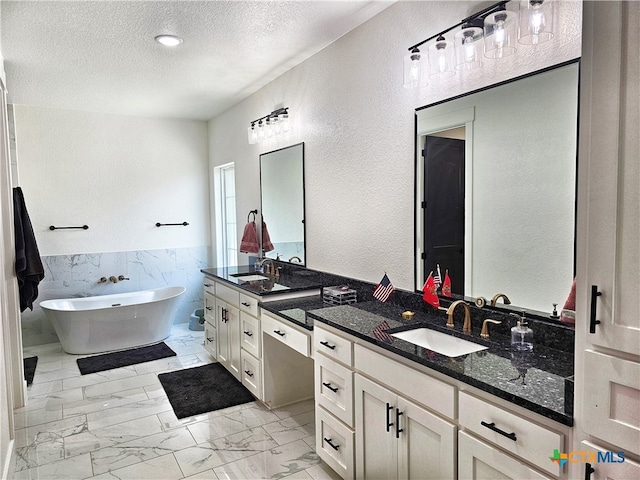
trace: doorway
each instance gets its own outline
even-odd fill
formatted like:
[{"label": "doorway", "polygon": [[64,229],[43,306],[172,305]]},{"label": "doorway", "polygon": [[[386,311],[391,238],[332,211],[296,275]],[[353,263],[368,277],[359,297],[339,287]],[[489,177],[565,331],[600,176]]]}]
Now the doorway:
[{"label": "doorway", "polygon": [[424,249],[422,256],[424,283],[432,270],[435,274],[439,264],[443,282],[446,270],[450,274],[452,294],[464,295],[465,274],[465,126],[428,135],[427,134],[422,153],[424,177],[423,227]]}]

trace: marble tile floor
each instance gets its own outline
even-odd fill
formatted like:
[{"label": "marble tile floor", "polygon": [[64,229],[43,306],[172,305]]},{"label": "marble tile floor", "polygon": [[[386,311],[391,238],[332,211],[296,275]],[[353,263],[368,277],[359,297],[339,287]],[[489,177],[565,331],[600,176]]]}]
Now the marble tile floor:
[{"label": "marble tile floor", "polygon": [[270,411],[257,401],[181,420],[176,418],[157,377],[158,373],[210,363],[212,359],[203,347],[203,332],[188,331],[188,324],[174,325],[171,336],[165,341],[178,356],[137,365],[81,376],[75,360],[81,356],[65,354],[58,343],[25,348],[24,357],[38,355],[38,362],[33,383],[29,388],[27,406],[15,411],[16,443],[9,478],[17,480],[27,479],[164,480],[191,479],[338,479],[337,474],[316,456],[313,402],[305,402]]}]

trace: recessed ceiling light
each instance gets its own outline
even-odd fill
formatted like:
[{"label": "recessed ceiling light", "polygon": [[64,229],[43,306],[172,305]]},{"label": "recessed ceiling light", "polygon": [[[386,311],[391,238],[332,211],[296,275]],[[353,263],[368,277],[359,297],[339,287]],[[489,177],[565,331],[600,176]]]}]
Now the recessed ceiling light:
[{"label": "recessed ceiling light", "polygon": [[165,46],[172,47],[179,45],[183,43],[183,39],[177,36],[173,35],[165,34],[155,36],[155,40],[159,43]]}]

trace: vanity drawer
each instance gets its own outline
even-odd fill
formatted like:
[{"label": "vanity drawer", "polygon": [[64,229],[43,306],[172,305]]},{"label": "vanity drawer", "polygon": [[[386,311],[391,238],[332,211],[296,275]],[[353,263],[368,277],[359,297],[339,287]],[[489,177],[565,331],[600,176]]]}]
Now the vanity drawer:
[{"label": "vanity drawer", "polygon": [[555,450],[564,451],[564,435],[550,430],[512,413],[463,392],[459,392],[459,420],[460,426],[520,457],[556,476],[560,474],[559,464],[549,461],[549,457]]},{"label": "vanity drawer", "polygon": [[328,331],[317,324],[314,327],[314,349],[319,352],[348,366],[353,366],[353,357],[352,342]]},{"label": "vanity drawer", "polygon": [[328,358],[317,354],[314,360],[315,366],[315,397],[316,403],[325,407],[330,412],[349,426],[353,428],[353,375],[352,371]]},{"label": "vanity drawer", "polygon": [[243,293],[240,293],[239,296],[240,305],[240,309],[256,317],[258,316],[258,300],[255,298]]},{"label": "vanity drawer", "polygon": [[215,295],[215,288],[216,282],[215,282],[206,276],[204,278],[203,284],[204,292],[207,292],[213,295]]},{"label": "vanity drawer", "polygon": [[240,313],[240,325],[241,331],[240,335],[242,348],[257,358],[261,358],[261,341],[260,321],[256,318],[242,311]]},{"label": "vanity drawer", "polygon": [[256,398],[261,399],[263,398],[262,393],[262,374],[261,361],[257,359],[247,352],[243,350],[241,352],[241,382]]},{"label": "vanity drawer", "polygon": [[354,432],[345,426],[328,413],[321,407],[315,408],[316,423],[316,453],[344,479],[350,479],[354,478],[354,460],[355,456],[354,447]]},{"label": "vanity drawer", "polygon": [[205,290],[204,297],[204,312],[205,318],[212,323],[215,323],[215,298],[212,294]]},{"label": "vanity drawer", "polygon": [[216,328],[213,324],[208,321],[205,321],[204,328],[205,348],[210,355],[216,360],[217,354],[217,332]]},{"label": "vanity drawer", "polygon": [[262,331],[283,343],[306,357],[310,357],[310,334],[301,331],[292,326],[264,313],[264,310],[261,318],[262,326]]},{"label": "vanity drawer", "polygon": [[404,365],[386,356],[372,351],[356,343],[354,347],[354,361],[355,369],[399,392],[404,396],[449,418],[455,418],[455,402],[456,390],[454,386],[443,382],[427,374]]},{"label": "vanity drawer", "polygon": [[240,292],[232,288],[226,286],[220,283],[216,283],[215,291],[215,295],[222,300],[230,304],[235,306],[239,306],[239,300]]}]

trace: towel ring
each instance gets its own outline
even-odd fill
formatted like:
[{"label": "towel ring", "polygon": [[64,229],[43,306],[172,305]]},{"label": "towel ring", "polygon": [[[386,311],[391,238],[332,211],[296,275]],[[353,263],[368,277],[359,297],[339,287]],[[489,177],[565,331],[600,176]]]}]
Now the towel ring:
[{"label": "towel ring", "polygon": [[[251,210],[248,215],[247,219],[247,223],[251,222],[251,221],[255,222],[256,215],[258,212],[258,210],[256,208],[255,210]],[[253,220],[250,220],[250,217],[253,213]]]}]

